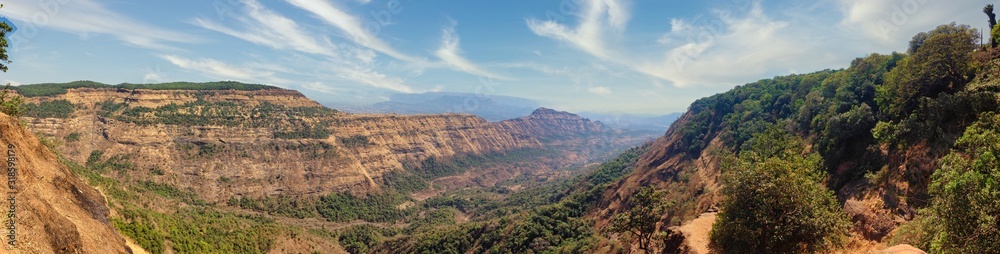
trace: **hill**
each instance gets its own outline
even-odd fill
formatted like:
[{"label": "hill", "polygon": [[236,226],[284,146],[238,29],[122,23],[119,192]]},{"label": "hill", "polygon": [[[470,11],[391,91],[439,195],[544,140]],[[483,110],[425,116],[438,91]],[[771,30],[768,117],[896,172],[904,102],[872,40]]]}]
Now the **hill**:
[{"label": "hill", "polygon": [[849,231],[854,245],[910,244],[926,250],[955,251],[949,247],[932,247],[928,238],[916,238],[912,235],[934,235],[938,233],[928,228],[899,227],[916,218],[927,217],[944,198],[932,190],[937,181],[946,181],[935,173],[948,166],[946,156],[962,151],[961,140],[968,138],[970,126],[993,122],[992,115],[997,109],[997,49],[976,47],[978,33],[968,27],[951,24],[915,36],[908,53],[876,54],[854,60],[847,69],[777,77],[739,86],[733,90],[695,101],[680,119],[637,160],[635,171],[612,186],[605,192],[593,215],[599,227],[606,225],[613,215],[624,211],[628,199],[642,186],[652,186],[667,191],[668,199],[675,203],[663,215],[660,230],[693,219],[710,208],[723,205],[727,198],[721,191],[733,186],[725,184],[727,172],[734,170],[735,160],[755,151],[754,144],[764,138],[757,135],[771,128],[781,129],[803,145],[793,149],[804,155],[814,154],[820,159],[815,171],[824,176],[821,183],[834,193],[839,207],[853,225]]},{"label": "hill", "polygon": [[[9,176],[3,192],[0,192],[0,199],[4,199],[4,226],[3,247],[6,253],[132,253],[122,237],[112,226],[109,219],[113,216],[100,192],[75,176],[66,165],[37,138],[20,125],[17,119],[0,112],[0,144],[5,152],[7,164],[4,171]],[[10,225],[9,216],[14,216],[14,225]],[[9,245],[12,239],[14,246]]]}]

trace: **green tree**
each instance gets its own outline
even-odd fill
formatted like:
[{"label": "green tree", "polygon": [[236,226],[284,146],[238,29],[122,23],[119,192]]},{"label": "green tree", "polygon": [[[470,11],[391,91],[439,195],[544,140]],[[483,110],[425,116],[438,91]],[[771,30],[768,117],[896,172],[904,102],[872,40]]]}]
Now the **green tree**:
[{"label": "green tree", "polygon": [[643,186],[626,202],[630,208],[626,212],[616,214],[610,222],[611,223],[610,230],[614,232],[623,233],[629,233],[637,237],[639,244],[639,248],[647,252],[650,251],[649,246],[654,232],[656,228],[656,223],[659,222],[667,205],[663,200],[665,195],[663,191],[658,191],[653,188],[648,186]]},{"label": "green tree", "polygon": [[723,198],[718,216],[710,234],[711,246],[724,253],[788,253],[817,251],[838,242],[846,232],[849,222],[832,193],[821,182],[826,174],[820,170],[821,158],[815,153],[803,154],[804,146],[799,138],[791,136],[776,124],[749,141],[749,148],[741,152],[738,159],[732,160],[723,167],[722,190]]},{"label": "green tree", "polygon": [[[8,24],[4,22],[0,22],[0,71],[7,72],[8,69],[7,64],[12,63],[8,58],[8,53],[7,49],[9,46],[7,39],[7,33],[13,32],[13,28]],[[0,4],[0,8],[2,8],[4,4]]]},{"label": "green tree", "polygon": [[[23,98],[18,95],[8,98],[10,87],[9,82],[0,93],[0,112],[16,117],[22,115],[24,111],[22,106],[23,102]],[[9,46],[6,35],[14,30],[9,24],[0,21],[0,71],[7,72],[8,69],[7,64],[12,63],[8,58],[8,54],[7,49]],[[0,8],[2,8],[3,4],[0,4]]]},{"label": "green tree", "polygon": [[941,221],[940,225],[927,225],[927,231],[934,231],[930,251],[934,253],[1000,253],[1000,246],[996,242],[1000,237],[1000,197],[1000,115],[991,112],[983,114],[979,121],[967,128],[965,134],[956,141],[953,152],[942,159],[941,167],[933,174],[929,190],[933,197],[929,215],[934,217],[930,221]]},{"label": "green tree", "polygon": [[942,25],[929,32],[919,34],[910,41],[910,56],[900,61],[899,66],[893,69],[887,75],[885,84],[878,87],[877,101],[880,109],[891,119],[895,120],[904,118],[917,108],[921,97],[934,97],[943,92],[951,92],[959,90],[973,78],[974,70],[970,64],[971,54],[976,48],[976,42],[979,37],[978,33],[967,25],[958,25],[953,23],[946,25]]},{"label": "green tree", "polygon": [[0,90],[0,112],[11,116],[18,117],[24,114],[24,106],[23,108],[24,99],[18,95],[8,98],[10,89],[10,84],[7,84],[1,92]]}]

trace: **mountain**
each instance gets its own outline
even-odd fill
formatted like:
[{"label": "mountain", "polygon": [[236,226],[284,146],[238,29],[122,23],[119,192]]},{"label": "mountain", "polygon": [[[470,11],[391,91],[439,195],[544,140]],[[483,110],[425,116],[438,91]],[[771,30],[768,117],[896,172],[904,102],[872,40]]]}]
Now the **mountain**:
[{"label": "mountain", "polygon": [[328,236],[357,222],[407,225],[426,209],[416,204],[468,189],[485,189],[504,197],[513,191],[568,177],[578,167],[595,163],[655,137],[650,134],[614,129],[570,113],[541,107],[522,117],[492,123],[469,114],[423,114],[419,115],[351,114],[323,107],[298,92],[275,87],[228,82],[107,85],[88,81],[17,86],[15,92],[26,97],[24,121],[90,183],[107,192],[115,228],[150,252],[265,251],[310,252],[319,249],[339,250],[344,244]]},{"label": "mountain", "polygon": [[618,113],[604,113],[582,112],[580,115],[595,121],[599,121],[610,127],[618,129],[624,129],[644,131],[652,131],[662,133],[666,132],[674,121],[676,121],[683,113],[672,113],[658,116],[650,115],[616,114]]},{"label": "mountain", "polygon": [[533,110],[539,107],[537,102],[522,98],[498,95],[489,95],[465,93],[429,92],[418,94],[394,94],[390,96],[388,101],[380,102],[367,106],[358,107],[350,111],[354,113],[392,113],[408,115],[413,114],[435,114],[454,113],[473,114],[492,122],[516,118],[530,114]]},{"label": "mountain", "polygon": [[[13,166],[15,178],[5,178],[13,182],[17,192],[8,191],[8,184],[4,184],[5,191],[0,192],[0,199],[4,200],[4,221],[3,248],[11,253],[132,253],[125,241],[114,228],[109,220],[112,216],[104,197],[100,192],[75,176],[67,166],[37,138],[23,127],[16,119],[0,112],[0,141],[8,166]],[[16,223],[11,230],[8,218],[10,209],[13,209]],[[15,239],[15,247],[9,245],[11,231]],[[9,167],[5,168],[4,172],[8,172]]]},{"label": "mountain", "polygon": [[[226,200],[230,197],[249,196],[321,194],[349,190],[375,190],[383,187],[383,174],[410,170],[427,160],[476,155],[562,147],[562,151],[571,151],[572,146],[587,144],[600,145],[604,150],[577,150],[572,157],[585,161],[611,155],[612,151],[640,143],[651,136],[615,131],[569,113],[538,109],[528,117],[492,123],[471,115],[385,115],[347,114],[325,108],[294,91],[271,87],[255,87],[243,90],[171,90],[155,86],[132,89],[119,87],[73,88],[42,96],[28,96],[28,107],[59,108],[53,105],[66,104],[72,113],[59,117],[34,117],[27,120],[32,129],[51,137],[62,138],[72,135],[83,141],[58,147],[67,157],[82,164],[97,150],[106,158],[125,158],[137,168],[161,168],[164,174],[136,173],[136,177],[160,180],[184,189],[190,189],[208,201]],[[34,86],[19,86],[19,92],[43,89],[44,85]],[[616,142],[587,142],[606,135]],[[576,142],[549,142],[556,137]],[[634,138],[619,139],[628,135]]]}]

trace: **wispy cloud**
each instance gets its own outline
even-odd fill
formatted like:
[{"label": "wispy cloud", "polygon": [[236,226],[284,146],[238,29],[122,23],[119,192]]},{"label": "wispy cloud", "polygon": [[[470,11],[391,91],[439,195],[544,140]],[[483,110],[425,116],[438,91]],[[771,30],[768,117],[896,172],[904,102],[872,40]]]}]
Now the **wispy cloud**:
[{"label": "wispy cloud", "polygon": [[978,0],[974,1],[924,1],[874,0],[837,0],[835,3],[843,15],[843,20],[838,24],[853,31],[859,31],[878,44],[892,46],[907,42],[910,37],[917,33],[928,30],[945,22],[959,21],[959,23],[970,24],[981,29],[986,23],[986,16],[977,11],[990,2]]},{"label": "wispy cloud", "polygon": [[[4,15],[22,23],[21,27],[33,26],[53,29],[85,36],[92,34],[104,34],[112,36],[132,46],[160,50],[176,49],[170,43],[192,43],[201,42],[200,38],[192,35],[157,27],[110,10],[96,1],[90,0],[60,1],[50,1],[54,6],[47,5],[33,0],[10,0],[4,2]],[[27,30],[15,34],[14,36],[26,36]]]},{"label": "wispy cloud", "polygon": [[834,59],[827,53],[815,49],[821,44],[800,27],[793,27],[791,22],[777,20],[765,14],[759,1],[751,2],[738,12],[715,10],[707,23],[679,18],[670,18],[670,28],[652,44],[660,46],[652,52],[628,52],[629,46],[614,44],[608,39],[621,35],[630,15],[626,4],[610,0],[587,0],[578,14],[580,24],[572,29],[553,21],[528,20],[528,26],[538,35],[570,43],[589,55],[611,64],[670,83],[676,87],[730,85],[752,81],[766,74],[786,73],[797,68],[827,68]]},{"label": "wispy cloud", "polygon": [[625,1],[609,0],[587,0],[581,11],[579,25],[575,28],[571,28],[553,21],[541,21],[534,19],[527,19],[527,26],[536,34],[566,42],[594,56],[604,59],[609,59],[613,57],[612,52],[606,47],[604,39],[608,36],[608,31],[623,31],[630,17],[628,5]]},{"label": "wispy cloud", "polygon": [[[235,12],[230,14],[240,27],[236,28],[203,19],[195,19],[194,23],[204,28],[232,36],[256,44],[280,50],[292,51],[295,59],[285,62],[280,65],[256,63],[255,66],[270,66],[276,68],[260,68],[264,70],[272,70],[280,73],[261,77],[265,80],[280,80],[277,76],[302,75],[330,80],[340,80],[358,83],[378,88],[407,93],[416,92],[401,79],[380,73],[376,65],[376,53],[371,49],[343,43],[336,44],[327,37],[300,25],[295,21],[271,10],[255,0],[244,0],[244,12]],[[234,70],[223,68],[219,62],[204,62],[209,66],[215,66],[223,73],[240,74]],[[316,86],[329,84],[321,82],[309,82],[310,89],[323,92],[337,89],[320,89]],[[287,68],[281,65],[297,67],[295,69]],[[170,61],[179,66],[180,62]]]},{"label": "wispy cloud", "polygon": [[447,65],[460,71],[483,77],[495,78],[505,80],[512,80],[509,78],[489,71],[473,63],[461,55],[461,50],[459,46],[459,38],[454,29],[454,25],[443,30],[442,40],[440,48],[434,54],[443,61]]},{"label": "wispy cloud", "polygon": [[382,53],[396,59],[411,62],[421,62],[422,60],[416,57],[399,52],[380,39],[374,34],[365,29],[361,20],[357,17],[336,7],[326,0],[285,0],[289,3],[297,7],[310,12],[317,16],[318,18],[340,30],[347,39],[351,40],[355,43]]},{"label": "wispy cloud", "polygon": [[[823,51],[815,50],[821,43],[811,38],[788,22],[775,20],[765,14],[760,3],[755,2],[745,16],[735,16],[728,12],[716,11],[714,18],[721,22],[722,30],[712,34],[705,31],[714,31],[710,24],[698,26],[682,21],[671,22],[679,25],[684,29],[674,29],[664,37],[679,42],[668,46],[664,57],[633,66],[639,71],[648,75],[672,82],[676,86],[683,87],[697,85],[728,85],[749,82],[769,73],[786,73],[793,69],[802,68],[809,70],[814,66],[825,65],[834,60],[827,57]],[[685,38],[704,38],[697,40],[685,40]]]},{"label": "wispy cloud", "polygon": [[267,9],[255,0],[243,1],[245,5],[245,13],[234,13],[230,16],[243,24],[242,30],[234,29],[206,19],[196,18],[193,23],[204,28],[222,33],[257,44],[279,49],[290,49],[306,53],[319,54],[330,56],[337,56],[336,47],[329,39],[321,36],[315,36],[304,30],[294,21]]},{"label": "wispy cloud", "polygon": [[164,55],[158,56],[181,68],[207,76],[215,79],[230,80],[245,82],[259,82],[277,86],[286,87],[293,82],[289,80],[277,77],[274,72],[269,71],[262,69],[251,68],[248,66],[235,66],[213,59],[206,58],[198,59],[190,59],[172,55]]},{"label": "wispy cloud", "polygon": [[602,95],[608,95],[612,94],[612,92],[610,88],[601,86],[596,86],[598,87],[593,87],[587,88],[587,91],[593,94]]}]

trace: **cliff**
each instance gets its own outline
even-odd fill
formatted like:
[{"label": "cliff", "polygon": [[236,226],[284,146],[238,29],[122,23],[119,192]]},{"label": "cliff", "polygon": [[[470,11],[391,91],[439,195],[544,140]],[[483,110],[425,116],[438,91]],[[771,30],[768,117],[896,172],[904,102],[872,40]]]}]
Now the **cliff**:
[{"label": "cliff", "polygon": [[0,199],[4,200],[4,211],[8,211],[14,205],[16,246],[8,245],[10,230],[5,217],[3,243],[4,253],[131,253],[124,240],[109,223],[109,209],[101,193],[80,180],[47,148],[33,135],[20,126],[17,119],[0,113],[0,145],[5,152],[6,157],[14,159],[16,178],[12,179],[17,193],[6,192],[8,185],[4,185],[5,191],[0,192]]},{"label": "cliff", "polygon": [[195,192],[208,201],[223,201],[233,196],[300,195],[323,195],[330,192],[354,191],[362,193],[381,189],[384,184],[382,177],[385,173],[411,170],[430,158],[446,159],[458,156],[493,154],[530,149],[557,149],[565,165],[585,162],[610,155],[616,150],[643,142],[653,135],[609,130],[601,125],[568,113],[541,108],[528,117],[495,123],[470,115],[451,114],[437,115],[409,115],[347,114],[324,108],[296,91],[275,88],[249,91],[231,90],[165,90],[106,88],[69,88],[65,94],[29,97],[27,103],[40,104],[63,100],[72,103],[73,113],[65,118],[26,118],[32,130],[65,143],[57,148],[67,157],[83,164],[97,151],[103,152],[96,160],[122,160],[131,163],[133,170],[126,171],[132,177],[166,183]]}]

